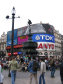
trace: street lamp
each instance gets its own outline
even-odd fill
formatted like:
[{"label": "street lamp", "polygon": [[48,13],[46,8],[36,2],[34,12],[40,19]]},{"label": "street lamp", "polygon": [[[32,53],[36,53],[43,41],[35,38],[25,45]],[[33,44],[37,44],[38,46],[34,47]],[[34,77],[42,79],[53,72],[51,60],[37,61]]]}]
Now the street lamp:
[{"label": "street lamp", "polygon": [[12,12],[12,18],[9,18],[9,16],[6,16],[6,19],[12,19],[12,34],[11,47],[11,58],[13,55],[13,49],[14,51],[13,46],[14,41],[13,43],[14,37],[14,19],[17,18],[21,18],[18,16],[19,17],[15,17],[15,12],[16,14],[15,7],[13,7]]},{"label": "street lamp", "polygon": [[[12,12],[12,18],[9,18],[8,14],[6,17],[6,19],[12,19],[12,33],[11,46],[11,57],[13,57],[13,49],[14,51],[13,47],[14,41],[13,43],[14,37],[14,19],[17,18],[21,18],[18,16],[19,17],[15,17],[15,14],[16,10],[15,12],[15,7],[13,7]],[[9,76],[10,77],[11,76],[10,72],[10,68],[9,71],[8,77]]]}]

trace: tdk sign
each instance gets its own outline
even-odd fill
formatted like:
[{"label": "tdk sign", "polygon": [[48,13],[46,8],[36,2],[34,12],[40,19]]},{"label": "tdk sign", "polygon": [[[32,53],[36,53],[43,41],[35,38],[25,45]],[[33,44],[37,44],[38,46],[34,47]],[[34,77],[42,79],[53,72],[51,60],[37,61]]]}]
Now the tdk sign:
[{"label": "tdk sign", "polygon": [[55,43],[55,39],[54,35],[46,34],[33,34],[32,38],[34,42],[50,42]]}]

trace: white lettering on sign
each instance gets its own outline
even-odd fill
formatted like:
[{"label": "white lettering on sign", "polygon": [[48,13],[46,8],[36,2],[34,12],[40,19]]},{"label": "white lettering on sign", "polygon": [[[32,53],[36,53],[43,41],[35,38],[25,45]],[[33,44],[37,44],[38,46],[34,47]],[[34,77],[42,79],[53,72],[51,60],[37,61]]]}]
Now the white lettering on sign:
[{"label": "white lettering on sign", "polygon": [[36,40],[40,40],[40,36],[38,34],[35,38]]},{"label": "white lettering on sign", "polygon": [[53,37],[51,36],[47,36],[49,35],[45,36],[45,39],[48,40],[53,40]]},{"label": "white lettering on sign", "polygon": [[47,40],[52,40],[52,42],[54,38],[52,37],[54,36],[44,35],[38,35],[34,38],[37,40],[41,40],[39,39],[44,40],[44,39]]},{"label": "white lettering on sign", "polygon": [[43,40],[45,36],[46,35],[40,35],[42,39]]}]

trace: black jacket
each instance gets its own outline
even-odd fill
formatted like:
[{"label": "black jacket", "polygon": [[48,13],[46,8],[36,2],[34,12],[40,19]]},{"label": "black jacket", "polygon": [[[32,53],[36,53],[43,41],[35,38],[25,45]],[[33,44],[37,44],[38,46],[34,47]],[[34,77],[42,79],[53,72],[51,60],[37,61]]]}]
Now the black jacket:
[{"label": "black jacket", "polygon": [[63,76],[63,60],[60,65],[60,75]]}]

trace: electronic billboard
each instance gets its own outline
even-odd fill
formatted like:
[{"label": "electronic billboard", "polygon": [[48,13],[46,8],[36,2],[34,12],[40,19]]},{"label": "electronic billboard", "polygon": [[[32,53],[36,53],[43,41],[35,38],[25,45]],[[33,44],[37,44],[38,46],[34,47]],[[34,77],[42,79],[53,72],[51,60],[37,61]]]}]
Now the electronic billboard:
[{"label": "electronic billboard", "polygon": [[22,44],[27,41],[28,41],[28,36],[26,35],[27,36],[22,36],[18,37],[18,44]]},{"label": "electronic billboard", "polygon": [[[7,34],[7,46],[11,46],[12,36],[12,31],[8,31]],[[14,37],[13,44],[16,45],[17,45],[17,29],[14,29]]]},{"label": "electronic billboard", "polygon": [[53,31],[54,27],[52,25],[48,24],[43,24],[37,23],[39,24],[32,24],[32,25],[19,28],[17,34],[18,38],[19,36],[28,35],[29,33],[29,29],[31,29],[31,33],[33,34],[36,33],[40,33],[47,34],[54,35]]}]

